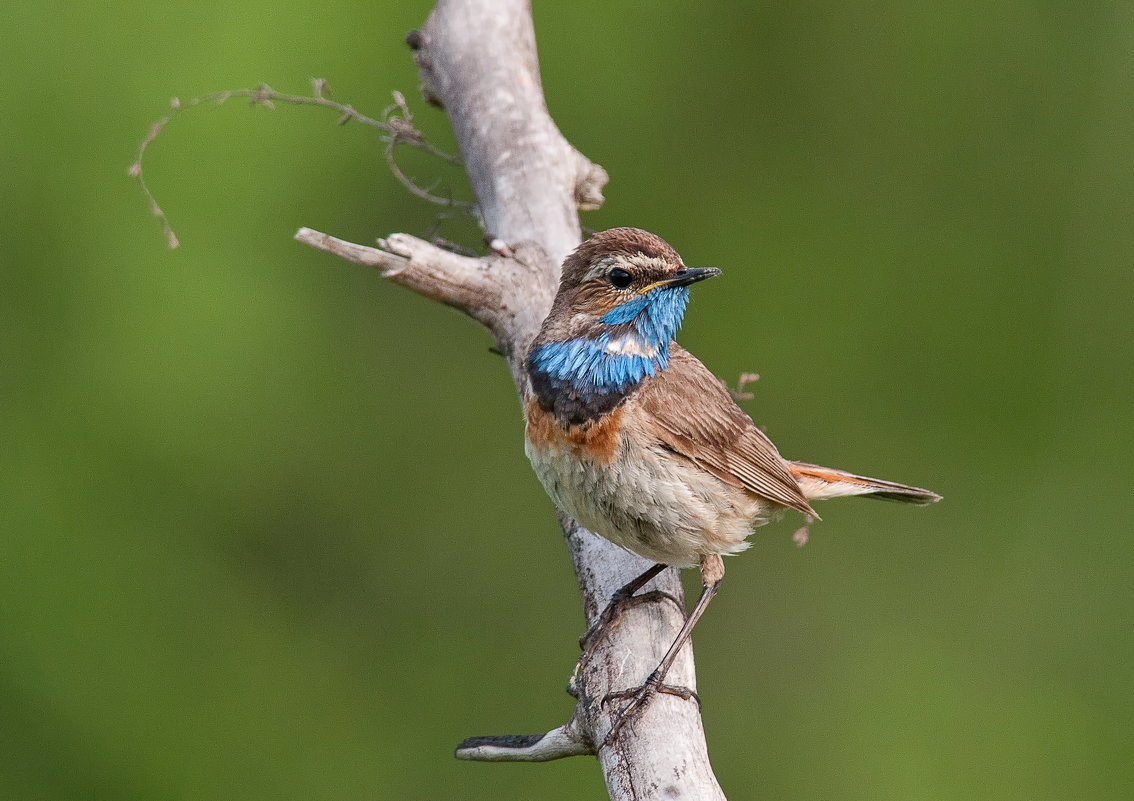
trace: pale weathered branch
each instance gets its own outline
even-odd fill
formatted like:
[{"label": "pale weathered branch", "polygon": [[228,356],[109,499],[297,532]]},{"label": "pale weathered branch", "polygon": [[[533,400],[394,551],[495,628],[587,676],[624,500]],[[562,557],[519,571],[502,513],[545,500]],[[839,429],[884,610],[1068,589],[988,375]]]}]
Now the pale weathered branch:
[{"label": "pale weathered branch", "polygon": [[[491,330],[521,392],[527,381],[522,358],[554,299],[561,261],[581,240],[577,210],[600,206],[607,173],[569,145],[548,115],[542,93],[528,0],[440,0],[422,29],[407,36],[428,99],[447,110],[495,255],[480,259],[459,256],[404,234],[391,235],[376,249],[357,246],[303,228],[296,238],[351,260],[378,268],[383,276],[421,294],[462,309]],[[683,622],[681,585],[676,570],[665,570],[647,586],[646,601],[634,604],[588,648],[575,670],[570,691],[578,699],[569,722],[542,735],[511,735],[471,738],[457,748],[459,758],[488,761],[537,761],[596,752],[612,799],[724,799],[709,764],[697,699],[659,693],[609,746],[602,744],[618,716],[620,701],[607,699],[608,694],[638,686],[655,667]],[[650,564],[614,546],[561,515],[560,519],[579,583],[588,625],[600,615],[613,593]],[[669,672],[666,682],[696,690],[691,646],[685,647]]]},{"label": "pale weathered branch", "polygon": [[308,228],[301,228],[294,236],[298,240],[356,263],[379,268],[381,275],[426,297],[460,309],[475,317],[491,320],[502,304],[500,286],[490,272],[490,260],[471,258],[445,250],[421,239],[404,234],[392,234],[376,248],[354,244]]},{"label": "pale weathered branch", "polygon": [[475,761],[525,761],[536,762],[549,761],[566,757],[593,754],[595,749],[580,734],[572,722],[543,734],[470,737],[457,746],[455,756],[460,759]]}]

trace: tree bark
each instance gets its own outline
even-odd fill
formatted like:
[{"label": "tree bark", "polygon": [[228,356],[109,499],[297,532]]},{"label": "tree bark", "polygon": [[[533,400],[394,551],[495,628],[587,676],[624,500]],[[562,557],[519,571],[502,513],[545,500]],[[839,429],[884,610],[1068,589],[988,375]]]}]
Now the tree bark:
[{"label": "tree bark", "polygon": [[[528,0],[439,0],[423,28],[407,37],[422,77],[424,94],[448,113],[495,255],[480,259],[459,256],[405,234],[392,234],[375,249],[348,243],[305,228],[296,233],[299,240],[379,270],[383,277],[466,312],[490,331],[508,361],[518,391],[525,388],[524,356],[553,300],[563,259],[580,241],[579,209],[598,208],[607,173],[570,146],[548,114],[542,92]],[[635,603],[586,653],[576,668],[570,691],[578,699],[570,721],[543,734],[473,737],[458,745],[458,758],[491,761],[540,761],[582,754],[597,754],[611,799],[724,799],[709,763],[697,700],[658,693],[611,745],[602,745],[623,703],[606,694],[639,686],[657,664],[683,622],[684,606],[678,571],[670,569],[651,582],[641,603]],[[603,611],[613,593],[650,564],[559,516],[578,579],[588,626]],[[692,647],[687,645],[666,677],[669,684],[696,689]]]}]

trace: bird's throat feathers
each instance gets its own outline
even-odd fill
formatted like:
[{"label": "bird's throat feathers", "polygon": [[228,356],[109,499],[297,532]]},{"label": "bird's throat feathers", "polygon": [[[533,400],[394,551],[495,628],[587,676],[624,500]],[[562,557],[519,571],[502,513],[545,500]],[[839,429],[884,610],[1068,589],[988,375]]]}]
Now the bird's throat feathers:
[{"label": "bird's throat feathers", "polygon": [[608,311],[573,338],[536,342],[528,358],[528,367],[534,392],[543,410],[554,413],[562,425],[577,425],[596,418],[614,409],[645,379],[668,367],[670,342],[680,326],[688,298],[688,288],[671,287],[638,295]]}]

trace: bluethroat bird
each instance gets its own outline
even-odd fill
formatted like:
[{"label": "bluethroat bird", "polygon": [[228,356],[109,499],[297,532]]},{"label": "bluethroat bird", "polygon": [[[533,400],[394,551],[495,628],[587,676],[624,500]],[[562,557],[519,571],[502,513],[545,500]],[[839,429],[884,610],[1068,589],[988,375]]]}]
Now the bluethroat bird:
[{"label": "bluethroat bird", "polygon": [[722,555],[744,551],[750,531],[792,510],[817,520],[811,501],[861,495],[919,505],[940,500],[932,491],[782,458],[774,445],[734,401],[726,387],[699,360],[675,343],[692,284],[721,274],[713,267],[686,267],[678,253],[660,237],[634,228],[617,228],[593,235],[565,259],[558,294],[527,356],[526,452],[540,481],[557,506],[584,527],[656,564],[617,592],[597,625],[610,622],[618,607],[666,567],[700,567],[703,588],[700,597],[662,661],[641,687],[619,694],[630,698],[607,742],[656,690],[675,691],[662,683],[666,673],[717,590],[724,574]]}]

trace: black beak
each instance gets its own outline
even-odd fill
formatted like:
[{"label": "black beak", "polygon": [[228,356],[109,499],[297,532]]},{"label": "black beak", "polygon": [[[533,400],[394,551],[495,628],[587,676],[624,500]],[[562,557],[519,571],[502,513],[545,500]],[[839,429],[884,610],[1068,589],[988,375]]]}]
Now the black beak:
[{"label": "black beak", "polygon": [[705,279],[717,276],[721,274],[721,270],[714,267],[694,267],[690,268],[684,268],[677,273],[671,278],[659,283],[669,286],[687,286]]}]

